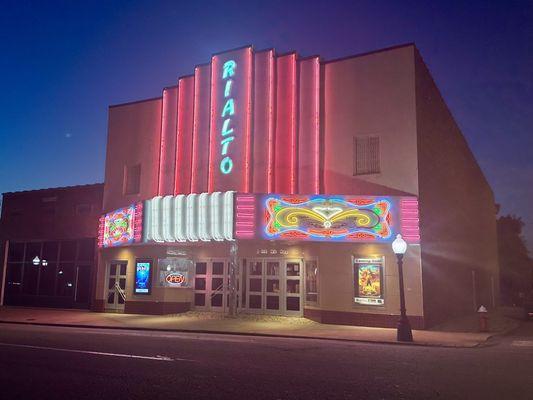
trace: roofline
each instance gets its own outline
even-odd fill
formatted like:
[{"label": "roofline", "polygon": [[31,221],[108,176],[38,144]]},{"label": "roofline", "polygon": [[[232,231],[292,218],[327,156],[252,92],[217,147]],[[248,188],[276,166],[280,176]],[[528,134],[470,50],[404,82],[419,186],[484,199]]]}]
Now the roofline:
[{"label": "roofline", "polygon": [[248,44],[246,45],[245,45],[234,48],[231,49],[218,52],[212,54],[212,57],[220,55],[226,53],[241,50],[247,48],[251,48],[253,52],[254,49],[252,44]]},{"label": "roofline", "polygon": [[322,61],[322,64],[327,64],[350,59],[360,57],[366,56],[379,53],[393,50],[411,46],[415,48],[416,50],[416,46],[414,42],[408,42],[410,43],[406,43],[385,48],[371,51],[343,57],[337,58],[335,59]]},{"label": "roofline", "polygon": [[108,108],[112,108],[126,106],[135,104],[140,103],[152,101],[157,100],[159,100],[163,97],[159,96],[158,97],[154,97],[146,99],[137,100],[128,102],[109,105]]},{"label": "roofline", "polygon": [[94,183],[90,184],[87,184],[77,185],[58,187],[54,187],[38,189],[25,190],[10,192],[6,192],[2,193],[2,196],[9,195],[28,193],[42,192],[46,191],[59,190],[68,190],[78,188],[87,188],[100,186],[104,187],[104,183]]}]

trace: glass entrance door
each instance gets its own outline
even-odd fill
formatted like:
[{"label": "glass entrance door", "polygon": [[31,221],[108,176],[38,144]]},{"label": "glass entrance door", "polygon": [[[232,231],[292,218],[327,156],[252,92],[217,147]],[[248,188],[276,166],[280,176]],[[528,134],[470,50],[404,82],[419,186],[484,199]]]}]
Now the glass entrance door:
[{"label": "glass entrance door", "polygon": [[[195,309],[225,312],[229,304],[228,277],[229,269],[229,261],[226,259],[215,259],[211,260],[200,260],[195,263],[194,296],[194,305]],[[237,290],[239,287],[239,278],[237,274]]]},{"label": "glass entrance door", "polygon": [[252,259],[247,263],[246,278],[246,308],[250,311],[260,312],[265,314],[288,315],[302,315],[301,298],[302,276],[301,260],[268,259]]},{"label": "glass entrance door", "polygon": [[115,262],[108,265],[108,279],[106,307],[106,310],[123,311],[124,309],[126,298],[126,282],[127,262]]}]

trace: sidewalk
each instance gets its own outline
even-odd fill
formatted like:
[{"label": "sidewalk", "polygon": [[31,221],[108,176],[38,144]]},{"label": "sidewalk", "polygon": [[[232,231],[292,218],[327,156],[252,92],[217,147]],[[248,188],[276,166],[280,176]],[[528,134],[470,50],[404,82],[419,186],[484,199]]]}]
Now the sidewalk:
[{"label": "sidewalk", "polygon": [[[237,318],[230,318],[216,313],[192,312],[176,315],[153,316],[145,315],[89,312],[84,310],[64,310],[40,308],[0,307],[0,322],[25,324],[50,325],[95,328],[156,330],[186,332],[235,334],[263,336],[306,338],[354,341],[399,344],[396,340],[396,329],[347,326],[322,324],[302,318],[258,315],[241,315]],[[413,331],[414,345],[449,347],[475,347],[487,341],[495,333],[471,333],[432,331]]]}]

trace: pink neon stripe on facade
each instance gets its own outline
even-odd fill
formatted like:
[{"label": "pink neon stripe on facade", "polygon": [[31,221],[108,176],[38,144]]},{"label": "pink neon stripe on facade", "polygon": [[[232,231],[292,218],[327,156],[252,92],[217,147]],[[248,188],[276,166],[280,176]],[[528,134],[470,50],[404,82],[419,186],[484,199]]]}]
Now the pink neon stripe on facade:
[{"label": "pink neon stripe on facade", "polygon": [[246,116],[245,149],[245,168],[244,187],[244,191],[248,193],[250,192],[250,185],[251,171],[250,167],[251,147],[251,131],[252,109],[252,74],[253,68],[252,49],[250,47],[247,51],[248,55],[248,68],[247,83]]},{"label": "pink neon stripe on facade", "polygon": [[165,111],[165,99],[167,96],[167,91],[165,88],[162,95],[161,112],[161,117],[160,140],[159,149],[158,172],[158,180],[157,178],[158,186],[157,191],[158,195],[161,195],[162,185],[162,179],[163,167],[162,167],[164,160],[163,161],[164,155],[165,138],[164,135],[164,127],[166,118]]},{"label": "pink neon stripe on facade", "polygon": [[291,123],[290,131],[291,137],[291,146],[290,185],[290,194],[295,194],[297,190],[297,126],[296,122],[297,100],[297,79],[296,58],[296,54],[293,54],[291,60]]},{"label": "pink neon stripe on facade", "polygon": [[178,110],[176,136],[176,151],[175,182],[174,194],[186,194],[190,193],[191,183],[191,165],[192,153],[194,101],[194,76],[187,76],[189,77],[180,78],[178,84],[178,102],[177,106]]},{"label": "pink neon stripe on facade", "polygon": [[418,200],[415,198],[400,199],[401,231],[402,235],[406,242],[411,243],[419,243],[420,239],[419,220]]},{"label": "pink neon stripe on facade", "polygon": [[199,83],[199,67],[195,67],[194,84],[194,102],[193,125],[192,150],[192,157],[191,184],[190,193],[194,193],[195,188],[196,184],[196,176],[197,172],[196,170],[197,162],[198,154],[197,156],[198,126],[198,119],[197,115],[199,112],[199,89],[198,91]]},{"label": "pink neon stripe on facade", "polygon": [[272,49],[269,53],[268,68],[268,117],[268,151],[267,184],[268,193],[272,193],[274,190],[274,142],[275,139],[274,134],[274,85],[274,52]]},{"label": "pink neon stripe on facade", "polygon": [[315,110],[315,148],[314,152],[315,158],[314,164],[315,180],[314,178],[315,185],[315,189],[314,193],[319,195],[320,191],[320,61],[317,56],[315,63],[315,71],[314,80],[315,88],[314,93],[315,99],[314,104]]},{"label": "pink neon stripe on facade", "polygon": [[211,92],[210,119],[210,129],[209,152],[208,186],[208,190],[210,193],[214,191],[214,172],[216,159],[217,141],[217,136],[218,134],[216,121],[218,106],[217,98],[218,94],[216,91],[217,86],[216,83],[216,74],[218,70],[218,57],[213,55],[211,63],[211,81],[210,88]]},{"label": "pink neon stripe on facade", "polygon": [[236,198],[235,234],[238,239],[254,238],[255,234],[255,196],[238,194]]}]

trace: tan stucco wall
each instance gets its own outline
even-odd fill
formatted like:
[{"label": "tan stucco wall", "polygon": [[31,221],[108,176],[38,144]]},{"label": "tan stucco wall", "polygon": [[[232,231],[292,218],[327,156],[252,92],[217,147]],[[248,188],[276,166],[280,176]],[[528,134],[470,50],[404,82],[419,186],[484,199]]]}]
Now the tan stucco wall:
[{"label": "tan stucco wall", "polygon": [[[324,63],[324,106],[323,113],[324,145],[324,177],[326,193],[361,193],[361,188],[356,181],[361,180],[386,186],[416,195],[418,192],[414,65],[414,46],[406,46],[395,49]],[[355,136],[380,136],[380,153],[381,173],[377,174],[353,176],[354,145],[353,141]]]},{"label": "tan stucco wall", "polygon": [[[104,213],[130,204],[135,201],[147,199],[157,194],[161,121],[161,106],[162,100],[158,98],[134,103],[109,107],[109,114],[107,150],[105,172],[105,184],[103,204]],[[141,172],[140,193],[136,195],[127,195],[123,194],[124,182],[124,167],[137,164],[141,164]]]},{"label": "tan stucco wall", "polygon": [[[271,258],[280,258],[305,260],[317,259],[319,268],[319,304],[310,308],[337,311],[394,315],[399,315],[399,291],[396,258],[388,244],[303,243],[293,244],[286,242],[250,241],[238,243],[238,256],[240,260],[256,258],[266,259]],[[228,243],[201,243],[190,246],[144,245],[102,250],[100,256],[98,285],[96,299],[103,299],[106,293],[104,280],[107,265],[114,260],[123,260],[128,262],[126,291],[128,299],[140,301],[192,302],[192,289],[161,288],[157,286],[157,259],[167,257],[167,248],[180,249],[193,261],[225,258],[229,258],[230,248]],[[379,256],[384,256],[384,288],[385,302],[384,306],[369,306],[354,304],[354,296],[352,256],[361,258]],[[404,260],[404,274],[407,311],[409,315],[423,316],[423,312],[419,246],[410,246]],[[154,258],[154,277],[151,295],[133,296],[135,258]],[[261,254],[261,250],[268,250],[268,255]],[[280,252],[287,253],[280,256]]]},{"label": "tan stucco wall", "polygon": [[[452,315],[471,311],[481,304],[492,306],[492,277],[494,281],[494,296],[498,297],[498,260],[496,238],[496,212],[493,193],[458,126],[443,100],[424,63],[417,51],[416,57],[417,121],[419,156],[419,199],[423,277],[427,318],[432,322],[438,322]],[[476,274],[476,296],[474,292],[472,271]]]}]

